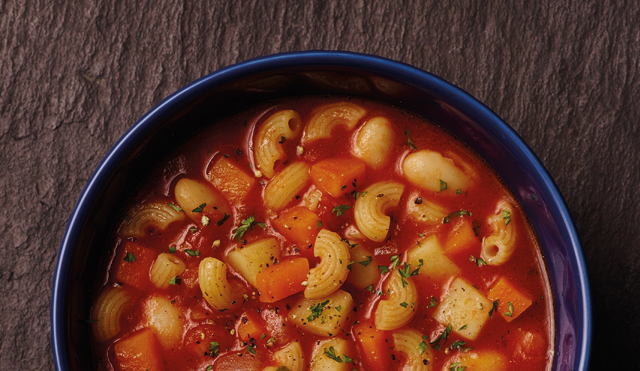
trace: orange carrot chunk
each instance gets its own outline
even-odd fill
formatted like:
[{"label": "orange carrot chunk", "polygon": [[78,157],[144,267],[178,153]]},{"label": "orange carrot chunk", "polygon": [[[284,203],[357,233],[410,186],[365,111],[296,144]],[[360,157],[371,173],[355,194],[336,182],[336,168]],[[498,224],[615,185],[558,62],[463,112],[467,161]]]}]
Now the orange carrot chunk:
[{"label": "orange carrot chunk", "polygon": [[444,253],[450,260],[466,259],[475,251],[479,251],[481,243],[479,238],[475,236],[470,218],[456,218],[455,224],[448,235],[445,245]]},{"label": "orange carrot chunk", "polygon": [[365,163],[360,160],[353,158],[331,158],[319,162],[313,165],[310,172],[311,177],[314,184],[320,190],[329,194],[334,197],[339,197],[354,191],[359,184],[363,184],[365,176],[366,167]]},{"label": "orange carrot chunk", "polygon": [[143,329],[126,338],[119,341],[114,346],[116,361],[121,371],[137,371],[141,370],[156,371],[164,370],[163,364],[163,360],[158,343],[151,329]]},{"label": "orange carrot chunk", "polygon": [[307,259],[302,257],[292,257],[294,258],[284,260],[277,264],[273,265],[261,272],[257,276],[257,287],[260,293],[260,302],[272,303],[304,290],[303,282],[307,279],[307,275],[309,271],[309,264]]},{"label": "orange carrot chunk", "polygon": [[149,274],[150,268],[154,261],[157,255],[155,251],[144,247],[138,244],[126,241],[125,245],[120,248],[115,260],[115,269],[114,276],[116,281],[124,284],[132,286],[143,291],[149,285],[150,281]]},{"label": "orange carrot chunk", "polygon": [[[237,325],[237,335],[239,340],[253,344],[259,343],[264,344],[267,340],[267,329],[264,320],[256,313],[252,311],[247,311],[241,315]],[[254,338],[254,341],[250,340]]]},{"label": "orange carrot chunk", "polygon": [[489,291],[488,298],[492,301],[499,300],[498,311],[505,319],[508,322],[510,322],[526,310],[532,303],[530,296],[523,290],[517,287],[515,284],[505,277],[502,277]]},{"label": "orange carrot chunk", "polygon": [[221,156],[212,167],[208,174],[208,179],[227,199],[231,204],[244,203],[246,197],[255,183],[256,179],[244,171],[238,166],[228,159]]},{"label": "orange carrot chunk", "polygon": [[286,238],[297,246],[299,252],[304,256],[310,258],[314,258],[313,245],[322,224],[319,217],[314,213],[303,207],[294,207],[283,212],[276,218],[272,220],[274,227]]},{"label": "orange carrot chunk", "polygon": [[386,331],[380,331],[376,329],[373,323],[362,323],[352,327],[353,334],[359,345],[361,353],[363,365],[366,370],[375,371],[384,371],[389,370],[391,358],[387,333]]}]

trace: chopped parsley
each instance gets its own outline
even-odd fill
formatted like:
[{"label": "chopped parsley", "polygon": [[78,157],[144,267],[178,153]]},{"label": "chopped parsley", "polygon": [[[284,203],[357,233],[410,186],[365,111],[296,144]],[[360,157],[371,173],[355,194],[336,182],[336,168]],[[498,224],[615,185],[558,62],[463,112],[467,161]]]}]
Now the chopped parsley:
[{"label": "chopped parsley", "polygon": [[423,259],[419,259],[419,261],[418,265],[417,265],[415,270],[411,272],[411,276],[415,276],[419,274],[419,271],[422,266],[423,266],[424,262],[424,260]]},{"label": "chopped parsley", "polygon": [[207,366],[205,370],[210,371],[208,370],[213,370],[213,366],[212,365],[208,365],[210,366]]},{"label": "chopped parsley", "polygon": [[335,350],[333,346],[330,346],[328,351],[327,348],[324,348],[324,355],[325,355],[329,358],[339,363],[343,363],[343,361],[341,357],[336,355]]},{"label": "chopped parsley", "polygon": [[441,346],[446,340],[448,336],[452,329],[451,325],[449,324],[448,324],[444,331],[433,341],[431,342],[430,343],[435,350],[440,350]]},{"label": "chopped parsley", "polygon": [[266,229],[267,228],[265,223],[261,222],[258,222],[255,224],[264,229]]},{"label": "chopped parsley", "polygon": [[230,215],[229,215],[225,213],[224,214],[224,215],[222,219],[217,222],[217,225],[220,226],[227,220],[230,218]]},{"label": "chopped parsley", "polygon": [[439,179],[440,185],[440,190],[436,193],[439,193],[447,189],[447,183],[441,179]]},{"label": "chopped parsley", "polygon": [[254,346],[252,345],[248,345],[247,348],[247,350],[251,353],[255,355],[256,353],[257,355],[257,353]]},{"label": "chopped parsley", "polygon": [[457,189],[456,192],[458,194],[462,194],[463,192],[459,189]]},{"label": "chopped parsley", "polygon": [[503,218],[505,221],[505,226],[509,224],[511,221],[510,211],[507,210],[503,210],[502,212]]},{"label": "chopped parsley", "polygon": [[351,206],[347,205],[339,205],[333,208],[331,213],[333,214],[335,213],[337,217],[339,217],[343,215],[346,211],[352,208]]},{"label": "chopped parsley", "polygon": [[178,276],[174,276],[169,280],[169,284],[172,285],[180,285],[181,281],[181,280]]},{"label": "chopped parsley", "polygon": [[[254,215],[252,215],[242,221],[240,226],[235,230],[232,236],[232,240],[236,238],[239,242],[249,229],[254,230],[256,224]],[[265,227],[262,228],[266,228],[266,225]]]},{"label": "chopped parsley", "polygon": [[428,308],[431,308],[435,307],[438,303],[438,302],[437,298],[432,296]]},{"label": "chopped parsley", "polygon": [[338,306],[334,308],[338,311],[341,311],[342,307],[341,309],[341,306]]},{"label": "chopped parsley", "polygon": [[317,220],[317,228],[318,232],[322,227],[323,229],[323,224],[321,220]]},{"label": "chopped parsley", "polygon": [[349,363],[354,362],[352,361],[354,360],[345,354],[343,354],[345,363]]},{"label": "chopped parsley", "polygon": [[509,311],[504,313],[504,315],[508,316],[513,317],[514,308],[512,303],[510,302],[508,302],[508,307]]},{"label": "chopped parsley", "polygon": [[325,301],[317,304],[311,307],[310,306],[311,314],[307,319],[310,322],[314,320],[319,317],[322,313],[325,307],[330,301],[331,300],[327,300]]},{"label": "chopped parsley", "polygon": [[172,203],[167,203],[167,205],[171,207],[171,208],[177,212],[183,211],[180,207]]},{"label": "chopped parsley", "polygon": [[349,248],[353,248],[357,246],[359,244],[357,243],[350,243],[350,241],[346,239],[341,239],[344,241],[351,247]]},{"label": "chopped parsley", "polygon": [[460,331],[466,329],[467,329],[468,325],[466,324],[462,326],[459,330]]},{"label": "chopped parsley", "polygon": [[369,263],[373,261],[373,257],[371,256],[367,256],[367,260],[362,261],[358,262],[360,264],[366,267]]},{"label": "chopped parsley", "polygon": [[219,353],[220,349],[220,344],[217,342],[210,342],[209,349],[208,351],[210,356],[212,357],[216,357]]},{"label": "chopped parsley", "polygon": [[418,346],[419,350],[419,354],[423,354],[427,349],[428,351],[428,345],[425,341],[421,341]]},{"label": "chopped parsley", "polygon": [[190,256],[200,256],[200,254],[199,250],[195,250],[187,249],[184,251]]},{"label": "chopped parsley", "polygon": [[229,154],[225,154],[224,156],[225,158],[229,158],[231,156]]},{"label": "chopped parsley", "polygon": [[408,283],[405,279],[405,278],[409,278],[410,274],[410,268],[411,264],[407,264],[406,261],[403,266],[405,268],[398,268],[398,272],[399,272],[402,278],[401,279],[403,289]]},{"label": "chopped parsley", "polygon": [[408,304],[409,303],[403,302],[399,304],[401,306],[405,308],[409,307],[408,306]]},{"label": "chopped parsley", "polygon": [[492,307],[490,311],[489,312],[489,317],[492,318],[494,312],[497,312],[498,308],[499,300],[497,300],[492,303]]},{"label": "chopped parsley", "polygon": [[464,366],[461,366],[461,363],[459,362],[454,362],[456,363],[452,363],[449,369],[451,371],[463,371],[468,367]]},{"label": "chopped parsley", "polygon": [[365,290],[372,292],[373,292],[373,284],[370,285],[366,287],[365,286]]},{"label": "chopped parsley", "polygon": [[409,129],[405,129],[405,133],[407,137],[407,144],[411,149],[416,150],[418,149],[412,141],[410,137],[410,131]]},{"label": "chopped parsley", "polygon": [[262,334],[261,334],[260,338],[261,340],[265,338],[266,336],[266,334],[264,333]]},{"label": "chopped parsley", "polygon": [[195,227],[191,227],[190,230],[193,234],[194,233],[197,231],[197,228]]},{"label": "chopped parsley", "polygon": [[385,274],[389,272],[389,270],[387,266],[382,265],[378,265],[378,271],[379,269],[381,274]]},{"label": "chopped parsley", "polygon": [[453,341],[450,347],[452,350],[455,349],[456,349],[461,352],[465,352],[474,349],[473,347],[465,347],[465,342],[461,340]]},{"label": "chopped parsley", "polygon": [[192,210],[192,212],[197,213],[201,213],[206,206],[207,205],[206,203],[202,203],[202,204]]},{"label": "chopped parsley", "polygon": [[131,263],[135,262],[137,260],[132,252],[127,252],[123,260],[126,262]]},{"label": "chopped parsley", "polygon": [[352,269],[352,267],[351,267],[355,262],[356,261],[352,261],[347,264],[347,268],[350,272]]},{"label": "chopped parsley", "polygon": [[472,215],[471,212],[470,212],[466,210],[461,210],[452,213],[448,215],[443,219],[443,223],[445,224],[449,222],[452,218],[457,217],[459,217],[465,215],[471,216]]},{"label": "chopped parsley", "polygon": [[394,255],[390,257],[391,263],[392,261],[392,266],[391,268],[392,270],[396,268],[400,262],[399,259],[400,255]]},{"label": "chopped parsley", "polygon": [[487,265],[486,261],[485,261],[481,258],[475,258],[472,254],[469,259],[471,262],[475,262],[477,266],[481,266],[482,265],[486,266]]}]

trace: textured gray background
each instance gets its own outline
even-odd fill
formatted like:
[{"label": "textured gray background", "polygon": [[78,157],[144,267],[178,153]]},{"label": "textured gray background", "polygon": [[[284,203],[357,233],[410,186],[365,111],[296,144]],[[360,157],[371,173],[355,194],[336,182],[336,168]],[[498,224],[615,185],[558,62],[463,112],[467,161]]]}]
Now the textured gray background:
[{"label": "textured gray background", "polygon": [[319,1],[303,5],[294,0],[269,3],[258,1],[165,1],[94,1],[0,0],[0,246],[3,262],[0,267],[0,370],[51,370],[53,366],[49,336],[49,312],[50,290],[57,252],[67,220],[88,178],[112,145],[142,114],[183,85],[216,69],[248,58],[285,51],[331,49],[365,52],[409,63],[445,78],[480,99],[513,126],[545,164],[564,195],[582,241],[592,289],[595,327],[591,369],[636,368],[640,333],[640,233],[640,124],[640,26],[639,1],[538,1],[490,2],[444,1],[354,2]]}]

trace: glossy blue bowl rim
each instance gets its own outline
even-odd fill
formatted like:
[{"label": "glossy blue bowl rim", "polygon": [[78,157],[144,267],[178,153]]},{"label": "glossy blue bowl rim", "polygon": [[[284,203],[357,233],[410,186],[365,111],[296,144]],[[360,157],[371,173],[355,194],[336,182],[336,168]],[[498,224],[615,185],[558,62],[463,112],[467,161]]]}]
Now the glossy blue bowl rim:
[{"label": "glossy blue bowl rim", "polygon": [[60,248],[52,287],[51,318],[51,338],[55,369],[61,371],[69,369],[69,350],[67,345],[65,307],[70,266],[77,241],[85,219],[100,191],[128,152],[158,123],[177,109],[210,89],[246,76],[276,69],[300,66],[333,66],[350,67],[380,73],[412,82],[418,86],[428,86],[429,90],[447,102],[455,102],[455,106],[469,117],[482,122],[485,129],[501,138],[510,151],[525,159],[526,163],[520,163],[545,189],[552,202],[549,206],[553,218],[564,237],[570,239],[570,254],[575,260],[577,272],[572,278],[579,284],[579,296],[582,300],[582,323],[578,324],[583,330],[582,344],[578,344],[580,353],[576,370],[587,370],[590,353],[592,326],[592,310],[586,268],[578,236],[565,203],[552,178],[533,152],[511,127],[485,105],[463,90],[433,74],[403,63],[372,55],[339,51],[303,51],[276,54],[252,59],[223,68],[194,81],[168,97],[148,112],[121,137],[101,162],[82,192],[78,202],[70,217]]}]

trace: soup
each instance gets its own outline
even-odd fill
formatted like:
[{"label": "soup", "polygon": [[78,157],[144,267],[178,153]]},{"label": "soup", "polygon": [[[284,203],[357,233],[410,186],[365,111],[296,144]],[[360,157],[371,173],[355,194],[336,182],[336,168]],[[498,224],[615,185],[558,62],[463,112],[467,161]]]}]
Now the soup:
[{"label": "soup", "polygon": [[134,370],[454,370],[551,369],[554,326],[552,296],[543,259],[534,234],[519,204],[486,163],[456,139],[436,126],[405,111],[371,101],[333,97],[301,97],[266,103],[211,126],[172,153],[132,198],[111,242],[113,249],[105,264],[91,312],[93,346],[97,369]]}]

